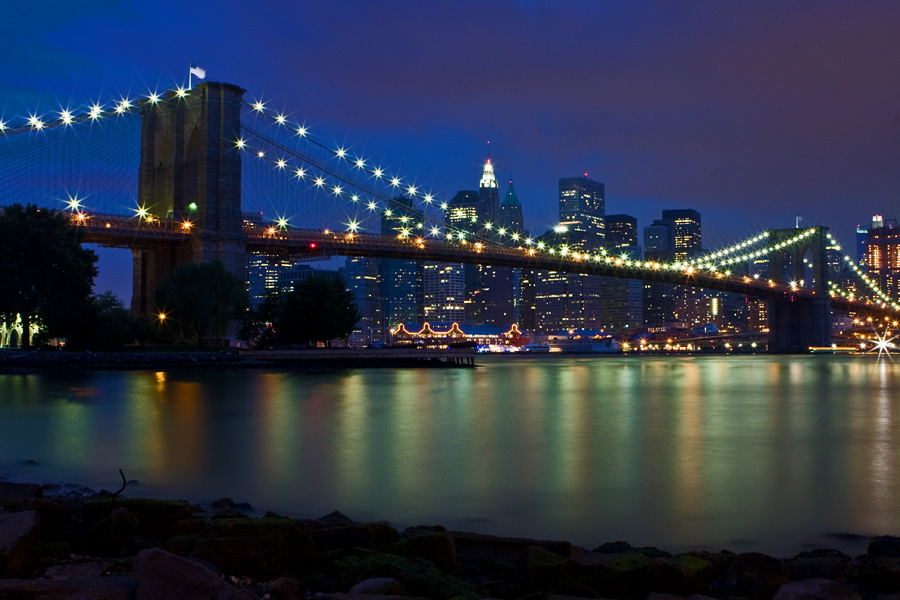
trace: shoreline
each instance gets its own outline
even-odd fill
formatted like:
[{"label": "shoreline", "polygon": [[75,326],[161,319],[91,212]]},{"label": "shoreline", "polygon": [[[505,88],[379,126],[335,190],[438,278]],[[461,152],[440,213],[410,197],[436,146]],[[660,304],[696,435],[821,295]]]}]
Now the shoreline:
[{"label": "shoreline", "polygon": [[392,367],[419,368],[472,368],[476,366],[474,350],[452,350],[430,351],[395,349],[356,350],[343,348],[275,351],[259,351],[232,348],[225,350],[179,350],[151,352],[77,352],[4,349],[0,350],[0,375],[46,371],[97,370],[168,370],[234,368],[248,369],[365,368],[388,368]]},{"label": "shoreline", "polygon": [[197,577],[237,598],[300,599],[311,595],[322,600],[368,599],[365,593],[394,594],[435,600],[505,598],[628,598],[652,600],[675,600],[697,595],[721,599],[737,597],[784,600],[797,597],[860,600],[900,592],[900,537],[882,536],[870,538],[866,554],[853,557],[829,548],[804,551],[786,559],[755,552],[693,551],[674,553],[655,547],[635,547],[623,541],[611,541],[589,549],[564,540],[496,536],[470,531],[451,531],[440,525],[418,525],[400,530],[386,522],[358,522],[337,511],[317,518],[292,518],[268,512],[258,517],[246,516],[254,507],[225,498],[200,506],[189,501],[127,497],[127,482],[120,494],[73,485],[23,483],[0,476],[0,599],[25,591],[37,597],[67,597],[35,593],[70,586],[76,595],[101,588],[116,591],[108,597],[133,599],[154,580],[168,590],[173,578],[187,577],[186,589],[191,589]]}]

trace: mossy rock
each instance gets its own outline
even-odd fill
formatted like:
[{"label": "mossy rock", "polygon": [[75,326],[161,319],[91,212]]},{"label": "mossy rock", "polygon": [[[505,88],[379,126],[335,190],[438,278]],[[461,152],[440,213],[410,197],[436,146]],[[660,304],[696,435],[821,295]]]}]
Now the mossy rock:
[{"label": "mossy rock", "polygon": [[139,525],[137,534],[146,540],[162,543],[172,535],[172,528],[178,521],[192,518],[193,510],[190,504],[185,501],[175,501],[140,498],[118,498],[114,501],[103,498],[86,500],[84,504],[83,518],[85,530],[89,530],[115,509],[124,508],[134,515]]},{"label": "mossy rock", "polygon": [[696,573],[703,571],[713,569],[713,563],[710,561],[690,553],[683,553],[672,556],[670,559],[672,565],[678,568]]},{"label": "mossy rock", "polygon": [[313,565],[313,543],[302,522],[280,518],[263,518],[259,519],[223,519],[207,521],[200,524],[193,522],[182,524],[181,529],[192,531],[168,539],[166,550],[178,555],[198,557],[211,563],[227,574],[245,576],[255,580],[269,580],[283,576],[296,577],[310,571]]},{"label": "mossy rock", "polygon": [[447,532],[429,532],[415,535],[400,541],[392,548],[395,554],[411,558],[419,558],[431,561],[441,571],[452,575],[458,573],[454,540]]},{"label": "mossy rock", "polygon": [[562,563],[559,574],[559,590],[566,590],[562,593],[572,594],[572,590],[584,587],[603,597],[624,598],[645,597],[649,590],[649,579],[651,560],[642,554],[633,553],[617,556],[599,563],[580,563],[572,560]]},{"label": "mossy rock", "polygon": [[358,547],[377,550],[385,552],[391,551],[398,540],[399,535],[396,529],[384,523],[352,523],[354,524],[332,526],[319,529],[312,532],[312,536],[315,541],[317,551],[323,551],[338,548],[347,548]]},{"label": "mossy rock", "polygon": [[536,567],[542,566],[559,564],[566,560],[568,560],[558,554],[539,546],[532,545],[528,547],[522,555],[519,561],[518,567],[521,572],[526,572]]},{"label": "mossy rock", "polygon": [[365,551],[359,556],[349,556],[335,564],[343,584],[347,590],[361,580],[379,577],[389,577],[400,581],[411,596],[423,596],[438,600],[447,600],[459,596],[469,599],[475,599],[480,597],[463,581],[439,571],[432,562],[420,559],[406,557],[375,551]]},{"label": "mossy rock", "polygon": [[126,508],[119,506],[102,518],[87,531],[82,542],[83,550],[89,554],[99,556],[115,557],[130,553],[136,549],[136,538],[139,534],[140,524],[136,516]]}]

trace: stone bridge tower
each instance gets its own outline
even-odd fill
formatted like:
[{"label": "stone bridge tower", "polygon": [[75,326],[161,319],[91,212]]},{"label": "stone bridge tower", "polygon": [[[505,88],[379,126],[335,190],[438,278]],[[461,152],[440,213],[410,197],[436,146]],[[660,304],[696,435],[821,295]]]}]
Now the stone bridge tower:
[{"label": "stone bridge tower", "polygon": [[234,143],[239,137],[243,89],[230,84],[206,82],[198,85],[181,99],[172,92],[159,104],[145,103],[141,109],[141,160],[139,170],[139,201],[153,216],[190,220],[194,225],[192,236],[175,245],[160,244],[133,249],[134,270],[132,312],[142,314],[152,310],[152,295],[157,286],[173,267],[189,262],[221,261],[230,272],[246,278],[246,244],[242,235],[241,191],[241,156]]},{"label": "stone bridge tower", "polygon": [[[769,278],[778,284],[788,284],[792,281],[799,282],[805,278],[804,257],[809,253],[812,259],[812,280],[803,287],[809,288],[810,282],[816,294],[815,298],[801,298],[788,292],[768,300],[769,353],[805,353],[810,346],[831,346],[831,325],[830,296],[828,288],[827,243],[827,227],[816,227],[816,233],[801,243],[770,254],[769,263]],[[797,235],[798,229],[769,230],[769,243],[776,244]]]}]

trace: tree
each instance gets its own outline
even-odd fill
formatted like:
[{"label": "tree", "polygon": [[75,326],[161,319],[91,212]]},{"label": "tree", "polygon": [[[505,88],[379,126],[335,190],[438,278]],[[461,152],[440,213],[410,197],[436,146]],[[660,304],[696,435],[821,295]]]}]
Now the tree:
[{"label": "tree", "polygon": [[244,280],[226,270],[220,261],[204,263],[189,263],[174,268],[164,279],[155,291],[154,300],[159,313],[167,324],[171,322],[185,337],[193,337],[202,348],[209,335],[223,332],[230,320],[240,318],[247,307],[247,297]]},{"label": "tree", "polygon": [[67,334],[67,347],[74,349],[112,350],[146,337],[142,330],[142,325],[123,304],[121,300],[110,291],[90,297],[83,314],[77,325]]},{"label": "tree", "polygon": [[77,322],[92,290],[96,269],[97,255],[92,251],[81,247],[83,232],[78,228],[71,226],[67,215],[58,211],[41,209],[34,205],[13,204],[0,210],[0,318],[8,322],[15,322],[17,314],[21,319],[23,327],[22,348],[30,348],[30,328],[35,322],[45,327],[50,336],[63,336]]},{"label": "tree", "polygon": [[346,283],[340,278],[317,277],[310,277],[296,286],[295,290],[283,296],[277,318],[273,324],[277,340],[289,343],[305,343],[328,342],[333,339],[348,337],[361,317],[352,292],[346,289]]}]

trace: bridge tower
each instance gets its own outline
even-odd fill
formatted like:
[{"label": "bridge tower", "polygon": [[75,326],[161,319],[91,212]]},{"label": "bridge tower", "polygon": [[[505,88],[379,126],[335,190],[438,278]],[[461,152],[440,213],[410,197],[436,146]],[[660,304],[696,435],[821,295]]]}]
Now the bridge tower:
[{"label": "bridge tower", "polygon": [[[804,298],[788,293],[768,299],[769,353],[806,353],[810,346],[829,346],[831,342],[831,320],[827,260],[827,228],[819,226],[814,234],[801,243],[770,254],[769,263],[769,278],[778,284],[788,284],[792,281],[799,282],[805,278],[804,257],[809,253],[812,258],[812,287],[816,298]],[[769,243],[776,244],[794,236],[798,233],[797,229],[769,230]]]},{"label": "bridge tower", "polygon": [[194,225],[193,234],[180,245],[156,245],[132,249],[134,268],[132,312],[144,314],[152,308],[152,295],[157,286],[173,267],[189,262],[221,261],[229,271],[245,278],[246,244],[242,237],[241,186],[241,157],[234,143],[239,137],[243,89],[230,84],[205,82],[198,85],[181,99],[171,93],[164,103],[142,105],[141,111],[141,158],[139,170],[139,202],[152,216],[190,220]]}]

